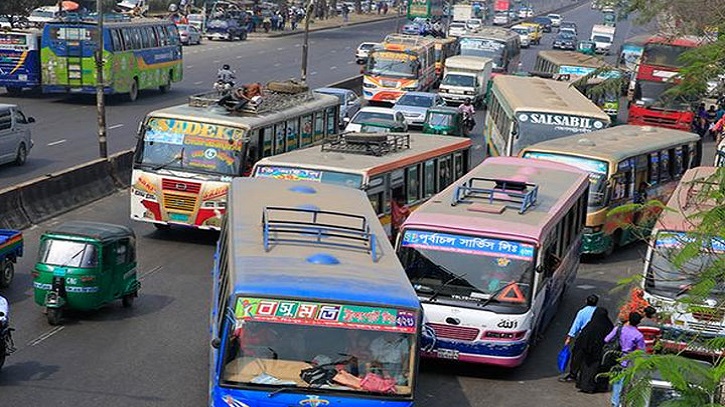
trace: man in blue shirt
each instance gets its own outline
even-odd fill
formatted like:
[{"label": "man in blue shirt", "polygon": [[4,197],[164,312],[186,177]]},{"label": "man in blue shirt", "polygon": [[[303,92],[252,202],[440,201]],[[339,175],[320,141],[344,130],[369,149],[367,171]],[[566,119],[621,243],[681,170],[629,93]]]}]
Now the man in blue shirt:
[{"label": "man in blue shirt", "polygon": [[[585,307],[579,310],[572,324],[564,342],[565,345],[571,345],[571,341],[576,338],[583,329],[590,321],[595,310],[596,310],[599,298],[597,295],[593,294],[587,297]],[[558,379],[561,382],[571,382],[575,381],[578,373],[580,360],[581,359],[575,347],[571,347],[573,348],[569,369],[569,373],[565,376]]]}]

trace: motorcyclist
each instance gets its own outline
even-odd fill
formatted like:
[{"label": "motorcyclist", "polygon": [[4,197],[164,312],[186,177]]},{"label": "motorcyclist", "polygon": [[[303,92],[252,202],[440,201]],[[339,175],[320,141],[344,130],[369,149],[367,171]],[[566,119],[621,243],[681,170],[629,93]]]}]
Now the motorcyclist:
[{"label": "motorcyclist", "polygon": [[4,297],[0,295],[0,331],[7,327],[9,323],[9,303]]},{"label": "motorcyclist", "polygon": [[224,64],[218,71],[217,76],[217,81],[234,86],[234,81],[236,78],[233,72],[228,64]]},{"label": "motorcyclist", "polygon": [[475,123],[474,119],[475,111],[474,107],[471,102],[471,98],[466,98],[462,104],[458,106],[458,111],[463,114],[464,123],[467,122],[467,126],[469,131],[475,127]]}]

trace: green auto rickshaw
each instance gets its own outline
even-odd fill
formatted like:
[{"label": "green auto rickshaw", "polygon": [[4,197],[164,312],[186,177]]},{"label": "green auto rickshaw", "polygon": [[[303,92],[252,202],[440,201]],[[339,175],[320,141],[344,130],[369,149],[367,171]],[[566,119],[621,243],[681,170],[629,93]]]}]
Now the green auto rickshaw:
[{"label": "green auto rickshaw", "polygon": [[428,134],[432,134],[458,136],[468,136],[468,130],[463,123],[463,115],[457,108],[449,107],[434,107],[428,109],[423,126],[423,133]]},{"label": "green auto rickshaw", "polygon": [[71,221],[47,231],[41,236],[38,259],[33,272],[34,299],[37,304],[46,308],[47,319],[50,325],[57,325],[61,322],[64,310],[92,310],[100,308],[120,298],[124,307],[131,307],[140,287],[140,283],[137,278],[136,245],[134,232],[129,227],[103,223],[79,221]]},{"label": "green auto rickshaw", "polygon": [[579,41],[577,45],[577,51],[584,54],[589,55],[595,55],[596,45],[596,43],[592,41]]}]

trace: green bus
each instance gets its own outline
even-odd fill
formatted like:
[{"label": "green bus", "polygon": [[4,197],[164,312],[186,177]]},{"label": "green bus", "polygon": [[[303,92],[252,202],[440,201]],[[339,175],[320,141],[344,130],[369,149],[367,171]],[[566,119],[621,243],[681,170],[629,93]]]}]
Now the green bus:
[{"label": "green bus", "polygon": [[[181,82],[183,75],[182,49],[177,29],[172,21],[157,19],[108,18],[104,16],[103,33],[103,58],[105,62],[103,71],[104,93],[109,94],[126,94],[130,101],[136,101],[140,90],[157,88],[164,92],[170,90],[172,82]],[[66,19],[45,23],[41,41],[42,87],[43,93],[95,93],[97,85],[95,55],[99,38],[97,16],[91,19],[87,18]]]}]

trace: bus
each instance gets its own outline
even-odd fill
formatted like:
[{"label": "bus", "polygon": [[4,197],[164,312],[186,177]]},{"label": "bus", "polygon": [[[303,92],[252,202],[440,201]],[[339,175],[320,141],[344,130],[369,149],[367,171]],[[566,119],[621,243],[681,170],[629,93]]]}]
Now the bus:
[{"label": "bus", "polygon": [[717,147],[715,152],[715,156],[714,165],[717,167],[725,167],[725,140],[722,140]]},{"label": "bus", "polygon": [[464,56],[473,56],[490,58],[493,62],[493,72],[496,74],[515,74],[519,69],[519,64],[521,51],[520,40],[520,35],[514,31],[506,28],[489,26],[483,26],[478,32],[466,34],[459,38],[460,44],[460,54]]},{"label": "bus", "polygon": [[592,55],[587,55],[574,51],[538,51],[534,71],[547,74],[558,80],[571,83],[576,81],[598,69],[603,70],[599,75],[588,80],[586,84],[577,86],[577,89],[591,100],[610,117],[611,122],[616,122],[619,109],[619,91],[595,96],[591,94],[590,89],[608,79],[620,77],[620,72],[615,70],[600,57]]},{"label": "bus", "polygon": [[[719,235],[702,237],[697,236],[696,232],[702,221],[701,213],[714,208],[718,203],[711,193],[724,183],[722,167],[698,167],[687,171],[667,204],[667,209],[663,211],[652,234],[645,260],[642,282],[645,300],[667,318],[661,318],[661,331],[660,344],[667,350],[689,353],[722,356],[725,352],[721,349],[704,348],[703,344],[712,339],[725,337],[725,319],[719,300],[722,288],[719,283],[702,304],[694,303],[682,304],[691,285],[699,280],[699,275],[715,265],[725,257],[725,231],[721,230]],[[691,258],[682,264],[675,259],[685,246],[699,241],[703,244],[701,249]]]},{"label": "bus", "polygon": [[[104,15],[103,32],[103,51],[104,65],[103,76],[104,94],[126,94],[129,101],[136,101],[140,89],[151,89],[158,88],[162,92],[169,91],[173,82],[181,82],[183,73],[182,48],[177,29],[172,21],[161,19],[146,19],[114,18],[107,21]],[[97,85],[95,55],[98,39],[96,16],[92,19],[72,19],[50,22],[44,26],[41,42],[42,80],[43,93],[80,93],[95,94]]]},{"label": "bus", "polygon": [[[582,254],[608,256],[615,249],[649,235],[657,215],[656,208],[648,208],[644,211],[637,210],[629,204],[655,199],[665,203],[686,170],[699,165],[702,152],[702,144],[699,136],[691,132],[648,126],[621,125],[582,135],[575,135],[538,143],[523,149],[520,155],[525,158],[549,160],[573,166],[589,172],[590,180],[586,225],[583,237]],[[625,212],[611,213],[612,208],[629,205],[633,208]]]},{"label": "bus", "polygon": [[213,271],[213,292],[210,320],[211,336],[209,406],[349,406],[412,407],[417,376],[419,334],[422,320],[420,303],[394,251],[363,192],[340,186],[307,182],[248,178],[233,180],[230,189],[229,207],[218,242]]},{"label": "bus", "polygon": [[9,31],[0,31],[0,86],[5,87],[9,95],[15,96],[19,95],[24,88],[38,88],[41,84],[40,57],[40,32],[36,30],[20,31],[13,30]]},{"label": "bus", "polygon": [[407,91],[429,91],[437,81],[436,71],[435,40],[426,37],[400,34],[388,34],[382,43],[371,50],[363,72],[363,95],[366,100],[377,102],[395,103],[400,96]]},{"label": "bus", "polygon": [[254,163],[261,158],[307,146],[339,132],[339,102],[337,97],[308,91],[292,95],[267,93],[262,104],[256,113],[232,113],[218,106],[218,96],[198,95],[190,97],[189,103],[149,112],[140,125],[132,172],[130,201],[131,218],[138,221],[150,222],[163,229],[173,225],[182,225],[205,229],[219,229],[226,205],[226,192],[232,178],[249,175]]},{"label": "bus", "polygon": [[579,251],[586,210],[588,175],[579,169],[562,164],[538,160],[528,160],[515,157],[494,157],[486,160],[454,184],[432,198],[409,216],[403,225],[397,239],[396,251],[423,305],[427,334],[420,353],[427,357],[511,367],[519,366],[523,363],[532,345],[552,319],[567,287],[573,284],[579,265]]},{"label": "bus", "polygon": [[626,39],[620,48],[619,57],[617,65],[619,68],[630,72],[634,74],[637,72],[644,49],[644,45],[651,37],[651,35],[640,35]]},{"label": "bus", "polygon": [[516,156],[524,148],[532,144],[569,135],[589,132],[609,127],[611,121],[608,115],[578,91],[567,83],[548,79],[503,75],[499,75],[494,78],[486,113],[484,134],[488,151],[486,155],[503,156]]},{"label": "bus", "polygon": [[694,100],[672,97],[664,93],[678,83],[678,74],[684,63],[680,58],[682,54],[701,45],[703,40],[698,37],[686,37],[674,38],[654,36],[646,41],[635,78],[628,118],[628,123],[634,125],[649,125],[690,131],[695,117],[695,113],[692,107]]},{"label": "bus", "polygon": [[445,38],[434,38],[435,44],[434,48],[435,50],[435,69],[437,80],[442,79],[446,60],[448,58],[459,54],[460,50],[460,45],[457,38],[453,37],[449,37]]},{"label": "bus", "polygon": [[370,202],[389,236],[394,237],[392,222],[392,202],[404,202],[411,210],[446,187],[469,171],[471,145],[471,139],[415,133],[360,134],[342,134],[335,139],[326,140],[322,145],[264,158],[256,164],[253,173],[255,177],[304,180],[328,184],[336,184],[366,191]]}]

